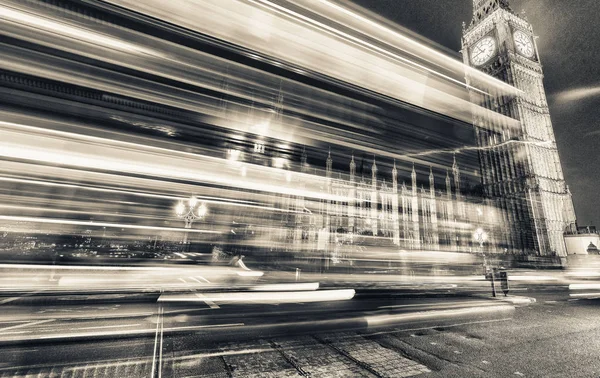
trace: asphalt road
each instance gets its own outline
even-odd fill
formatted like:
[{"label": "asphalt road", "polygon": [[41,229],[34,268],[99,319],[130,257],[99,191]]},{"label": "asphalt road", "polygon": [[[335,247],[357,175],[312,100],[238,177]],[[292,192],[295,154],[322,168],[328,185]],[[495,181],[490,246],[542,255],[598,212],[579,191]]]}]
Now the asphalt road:
[{"label": "asphalt road", "polygon": [[[246,351],[266,350],[255,346],[268,340],[284,339],[285,343],[303,335],[318,335],[326,333],[362,332],[394,326],[421,327],[510,317],[514,310],[512,305],[484,298],[455,296],[444,293],[434,296],[422,297],[389,290],[364,290],[353,298],[320,302],[303,301],[284,303],[299,292],[285,292],[283,299],[278,292],[258,293],[254,292],[214,293],[191,291],[178,294],[95,294],[43,295],[39,293],[5,298],[0,315],[0,376],[49,376],[65,374],[89,376],[190,376],[190,368],[194,375],[205,376],[207,366],[187,366],[199,356],[221,356],[217,364],[226,376],[245,376],[228,372],[222,355],[247,355]],[[341,292],[334,290],[305,291],[311,296]],[[262,367],[258,366],[251,371],[260,375]],[[175,301],[160,301],[175,296]],[[267,341],[268,350],[273,348],[271,341]],[[349,359],[350,366],[360,363]],[[238,303],[235,298],[249,299]],[[240,343],[246,346],[239,350]]]},{"label": "asphalt road", "polygon": [[567,290],[562,289],[529,291],[528,295],[536,298],[537,302],[531,305],[517,308],[512,320],[464,324],[451,327],[436,327],[406,332],[402,331],[380,334],[373,337],[383,345],[402,350],[405,354],[429,367],[432,371],[426,377],[600,377],[600,302],[595,300],[571,299]]},{"label": "asphalt road", "polygon": [[[212,377],[363,376],[386,377],[414,376],[431,377],[600,377],[600,301],[573,299],[565,287],[536,286],[535,290],[524,288],[517,294],[536,298],[537,303],[509,309],[508,304],[480,296],[462,297],[442,294],[426,298],[383,290],[360,291],[354,299],[320,303],[212,303],[204,297],[192,302],[158,302],[156,294],[136,295],[79,295],[52,297],[33,295],[3,303],[0,315],[0,377],[45,376],[92,377]],[[436,314],[426,319],[423,314]]]}]

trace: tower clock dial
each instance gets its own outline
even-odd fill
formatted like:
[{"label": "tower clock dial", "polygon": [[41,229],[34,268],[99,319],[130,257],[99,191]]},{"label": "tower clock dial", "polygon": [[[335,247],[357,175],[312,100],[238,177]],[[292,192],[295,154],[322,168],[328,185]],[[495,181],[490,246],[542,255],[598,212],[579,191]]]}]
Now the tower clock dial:
[{"label": "tower clock dial", "polygon": [[471,62],[476,66],[480,66],[490,60],[494,54],[496,49],[496,43],[495,39],[491,36],[487,36],[479,41],[472,47],[471,52]]},{"label": "tower clock dial", "polygon": [[515,44],[516,51],[520,54],[528,58],[532,58],[534,55],[534,48],[532,40],[527,34],[522,31],[518,30],[514,32],[513,36]]}]

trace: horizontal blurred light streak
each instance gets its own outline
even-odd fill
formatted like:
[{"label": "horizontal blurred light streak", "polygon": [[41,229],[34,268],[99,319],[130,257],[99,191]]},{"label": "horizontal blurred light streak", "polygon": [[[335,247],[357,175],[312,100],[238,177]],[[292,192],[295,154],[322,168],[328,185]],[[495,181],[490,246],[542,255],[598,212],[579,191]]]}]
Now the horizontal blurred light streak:
[{"label": "horizontal blurred light streak", "polygon": [[559,279],[557,277],[549,276],[534,276],[518,275],[508,274],[508,280],[511,281],[555,281]]},{"label": "horizontal blurred light streak", "polygon": [[13,270],[17,269],[32,270],[70,270],[77,271],[81,270],[88,271],[157,271],[163,273],[168,272],[172,272],[175,274],[187,274],[185,272],[207,270],[224,271],[225,269],[221,267],[196,267],[192,269],[173,266],[169,267],[156,267],[134,266],[90,265],[55,265],[33,264],[0,264],[0,269]]},{"label": "horizontal blurred light streak", "polygon": [[[166,177],[225,185],[239,188],[308,197],[343,201],[346,197],[313,190],[298,189],[286,182],[285,177],[281,177],[279,186],[273,178],[265,182],[264,177],[254,179],[240,178],[238,174],[219,173],[226,164],[226,159],[204,156],[161,148],[53,130],[0,121],[0,126],[4,127],[3,138],[0,142],[0,156],[7,158],[28,160],[59,165],[146,175],[153,177]],[[267,167],[254,167],[275,178],[281,176],[281,170]],[[314,182],[325,182],[325,178],[295,173]]]},{"label": "horizontal blurred light streak", "polygon": [[354,289],[342,289],[338,290],[306,291],[300,291],[292,292],[288,291],[282,292],[249,292],[227,293],[215,293],[205,294],[201,299],[193,294],[163,294],[158,298],[158,302],[202,302],[209,301],[217,303],[261,303],[267,304],[282,303],[317,302],[338,301],[349,300],[353,298],[355,294]]},{"label": "horizontal blurred light streak", "polygon": [[243,270],[245,271],[240,271],[236,272],[237,274],[238,275],[244,277],[259,277],[263,276],[264,273],[263,272],[248,270]]},{"label": "horizontal blurred light streak", "polygon": [[600,283],[587,283],[583,284],[570,284],[569,287],[570,290],[586,290],[595,289],[600,290]]},{"label": "horizontal blurred light streak", "polygon": [[566,273],[568,276],[581,277],[600,277],[600,272],[596,270],[577,270],[573,271],[570,271]]},{"label": "horizontal blurred light streak", "polygon": [[189,229],[183,228],[168,227],[150,226],[116,223],[89,221],[79,221],[67,219],[37,217],[15,216],[10,216],[0,215],[0,220],[4,220],[16,222],[29,222],[40,223],[55,224],[78,225],[101,227],[108,227],[128,229],[154,230],[157,231],[170,231],[181,232],[198,233],[221,234],[221,231],[194,229],[196,228]]},{"label": "horizontal blurred light streak", "polygon": [[[364,40],[356,37],[318,21],[310,18],[267,0],[248,0],[254,3],[266,5],[269,8],[286,15],[292,16],[292,18],[300,19],[312,25],[324,30],[333,35],[352,41],[358,45],[375,51],[380,54],[399,60],[409,65],[425,71],[433,75],[452,82],[457,85],[466,87],[465,83],[443,74],[430,68],[375,45]],[[472,89],[483,94],[489,94],[485,92],[474,88]],[[341,11],[344,9],[336,5],[337,10]],[[335,6],[335,5],[327,2],[328,5]],[[354,18],[357,15],[350,13]]]},{"label": "horizontal blurred light streak", "polygon": [[[172,200],[175,202],[189,199],[184,197],[172,195],[164,195],[120,189],[112,189],[93,186],[89,186],[37,180],[0,176],[0,181],[55,187],[73,189],[84,190],[127,195],[131,195],[149,198],[166,199]],[[263,205],[253,201],[242,200],[230,198],[219,198],[208,196],[197,196],[199,200],[209,204],[214,204],[232,206],[245,207],[278,212],[296,212],[292,210]],[[83,213],[93,215],[100,215],[104,213],[95,213],[88,211],[78,211],[44,208],[45,209],[21,207],[10,205],[0,205],[0,207],[11,208],[21,208],[24,210],[41,210],[53,212],[62,212]]]},{"label": "horizontal blurred light streak", "polygon": [[[102,68],[43,54],[9,45],[2,45],[4,59],[0,61],[0,67],[5,69],[78,85],[192,111],[216,117],[222,117],[222,109],[216,105],[215,98],[195,92],[142,79]],[[122,29],[114,29],[132,39],[145,40],[146,44],[155,48],[159,46],[185,54],[168,59],[167,66],[164,61],[171,52],[157,62],[137,59],[133,56],[125,57],[119,61],[107,60],[112,63],[127,66],[133,69],[146,72],[217,91],[225,90],[219,86],[223,80],[239,82],[243,87],[253,87],[267,93],[273,89],[256,80],[250,81],[240,78],[244,76],[262,76],[264,81],[271,81],[276,76],[229,61],[220,60],[219,66],[235,66],[243,71],[251,71],[250,75],[235,77],[207,68],[206,60],[220,59],[186,47]],[[61,46],[56,34],[51,34],[45,39],[50,47],[86,55],[95,59],[104,60],[115,54],[101,54],[98,48],[91,50],[85,46],[79,46],[77,39],[63,41]],[[378,120],[366,112],[360,113],[352,107],[342,107],[339,103],[340,96],[311,87],[310,91],[319,91],[320,95],[339,99],[328,103],[328,107],[346,113],[352,113],[368,122]],[[224,91],[229,95],[259,103],[259,99],[251,95],[246,91],[229,87]],[[248,120],[239,120],[239,122],[225,122],[220,126],[235,130],[247,132],[253,124],[240,127]],[[286,101],[284,108],[298,114],[312,115],[310,111],[298,106],[292,106]],[[345,124],[353,128],[378,132],[375,128],[359,123],[346,120]],[[26,39],[22,30],[13,30],[3,32],[17,38]],[[290,141],[294,140],[278,127],[276,138]],[[33,42],[42,43],[40,29],[37,34],[28,38]],[[321,114],[321,119],[339,122],[339,118]],[[292,85],[308,89],[308,86],[296,82]],[[297,94],[286,92],[286,98],[293,98]],[[215,83],[208,82],[206,77],[218,79]],[[263,106],[269,106],[269,101],[262,98]],[[308,102],[315,101],[305,97],[301,101]],[[227,100],[228,105],[241,105]],[[351,101],[355,104],[365,105],[357,100]],[[129,123],[123,118],[116,116],[119,120]],[[186,62],[205,62],[203,64]],[[5,30],[7,25],[0,24]],[[111,94],[104,97],[112,98]],[[208,104],[212,99],[213,105]],[[218,103],[224,101],[219,98]]]},{"label": "horizontal blurred light streak", "polygon": [[[61,213],[62,214],[76,214],[92,216],[114,216],[114,213],[102,212],[91,211],[89,210],[85,211],[77,210],[59,209],[47,207],[16,206],[10,205],[0,204],[0,209],[6,209],[19,210],[21,213],[30,212]],[[144,214],[126,214],[120,211],[119,216],[121,218],[144,218]],[[74,202],[74,205],[81,205],[80,203]]]},{"label": "horizontal blurred light streak", "polygon": [[587,293],[570,293],[569,296],[572,297],[580,298],[595,299],[600,298],[600,292],[591,292]]},{"label": "horizontal blurred light streak", "polygon": [[319,289],[319,285],[318,281],[313,283],[295,283],[267,284],[256,286],[251,287],[250,290],[255,291],[313,291]]},{"label": "horizontal blurred light streak", "polygon": [[436,310],[428,311],[422,311],[411,313],[391,315],[380,315],[366,316],[365,318],[369,327],[376,327],[391,326],[395,324],[416,321],[434,320],[446,318],[462,318],[470,316],[477,316],[487,314],[495,314],[497,315],[503,313],[508,315],[514,312],[514,307],[509,305],[489,305],[491,306],[470,307],[459,309]]},{"label": "horizontal blurred light streak", "polygon": [[[128,9],[218,38],[274,58],[322,75],[326,75],[358,87],[468,122],[473,122],[473,116],[515,128],[519,127],[515,120],[474,104],[469,100],[467,91],[464,87],[449,83],[420,68],[410,67],[406,63],[364,49],[353,41],[340,38],[340,30],[336,30],[336,35],[331,35],[300,18],[292,16],[288,9],[286,15],[274,14],[272,10],[261,9],[256,3],[232,0],[195,2],[188,0],[182,0],[166,2],[153,0],[142,2],[127,0],[110,0],[109,2]],[[278,3],[273,6],[282,8]]]},{"label": "horizontal blurred light streak", "polygon": [[[449,70],[460,76],[464,76],[465,72],[478,81],[485,82],[494,87],[503,91],[504,93],[516,95],[523,92],[519,89],[469,66],[431,47],[362,15],[344,7],[334,1],[326,0],[311,1],[293,0],[293,2],[300,5],[308,5],[308,9],[318,9],[319,3],[331,8],[335,11],[328,13],[328,17],[335,17],[334,20],[355,29],[359,26],[367,27],[364,31],[358,28],[358,30],[373,38],[375,34],[372,28],[376,29],[393,38],[386,41],[378,40],[383,42],[426,60],[428,62],[436,62],[436,65]],[[360,21],[361,24],[357,25],[351,22],[353,19]],[[338,16],[342,14],[349,17],[345,20]],[[460,84],[467,85],[465,82]]]},{"label": "horizontal blurred light streak", "polygon": [[144,48],[128,42],[97,33],[91,32],[82,28],[81,26],[71,26],[64,23],[60,23],[28,13],[23,12],[4,6],[0,6],[0,18],[51,31],[54,33],[66,35],[79,40],[83,40],[90,43],[104,45],[111,48],[133,52],[155,55],[158,54],[153,50]]}]

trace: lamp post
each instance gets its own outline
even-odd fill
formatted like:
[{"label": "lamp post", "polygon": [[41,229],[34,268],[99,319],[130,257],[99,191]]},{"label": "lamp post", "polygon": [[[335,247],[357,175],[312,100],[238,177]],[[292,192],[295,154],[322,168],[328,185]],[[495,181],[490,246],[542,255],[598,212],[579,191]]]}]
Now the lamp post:
[{"label": "lamp post", "polygon": [[[187,201],[180,200],[176,206],[175,211],[177,216],[185,221],[185,228],[190,230],[192,224],[195,220],[204,218],[206,215],[208,210],[206,205],[204,202],[200,202],[195,196],[191,196]],[[187,234],[187,230],[184,235],[183,244],[187,244],[188,232]]]},{"label": "lamp post", "polygon": [[[488,236],[486,232],[481,228],[477,228],[473,234],[473,239],[479,243],[481,252],[483,257],[484,272],[484,276],[488,275],[487,274],[487,267],[486,256],[483,248],[483,244],[488,240]],[[494,269],[491,269],[491,275],[492,297],[496,297],[495,283],[495,279],[494,275],[495,275]]]}]

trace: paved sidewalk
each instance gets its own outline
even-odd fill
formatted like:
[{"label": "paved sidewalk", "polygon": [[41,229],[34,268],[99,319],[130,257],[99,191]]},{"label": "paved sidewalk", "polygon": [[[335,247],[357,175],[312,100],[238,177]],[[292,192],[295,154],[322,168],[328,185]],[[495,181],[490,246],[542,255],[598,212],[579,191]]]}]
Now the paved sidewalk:
[{"label": "paved sidewalk", "polygon": [[218,348],[220,357],[214,355],[194,359],[184,363],[176,363],[173,376],[218,377],[278,378],[283,377],[317,377],[321,378],[338,377],[364,377],[397,378],[416,376],[430,371],[427,367],[404,356],[396,350],[387,348],[374,341],[352,332],[309,335],[293,337],[285,337],[247,342],[238,342],[225,344]]}]

